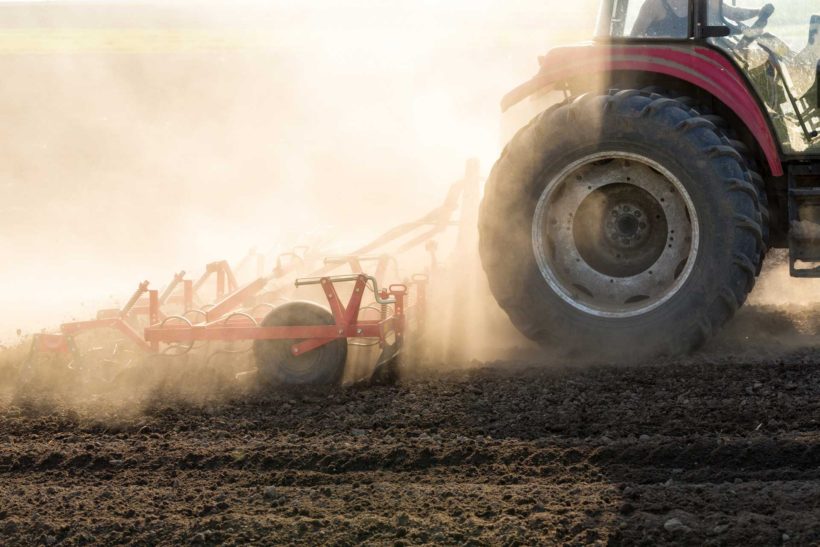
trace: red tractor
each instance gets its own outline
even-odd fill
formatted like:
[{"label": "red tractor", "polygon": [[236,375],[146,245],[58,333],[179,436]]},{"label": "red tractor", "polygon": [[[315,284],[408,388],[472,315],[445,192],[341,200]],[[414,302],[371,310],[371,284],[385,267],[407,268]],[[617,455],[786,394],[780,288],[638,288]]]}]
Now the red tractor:
[{"label": "red tractor", "polygon": [[820,278],[820,64],[820,18],[817,0],[777,0],[774,5],[748,0],[743,7],[723,0],[603,0],[594,42],[554,49],[541,59],[539,74],[507,95],[502,104],[509,127],[517,129],[488,179],[479,219],[481,257],[494,296],[516,326],[530,338],[545,346],[581,351],[595,350],[620,357],[681,354],[698,348],[736,313],[753,287],[768,248],[789,247],[792,276]]}]

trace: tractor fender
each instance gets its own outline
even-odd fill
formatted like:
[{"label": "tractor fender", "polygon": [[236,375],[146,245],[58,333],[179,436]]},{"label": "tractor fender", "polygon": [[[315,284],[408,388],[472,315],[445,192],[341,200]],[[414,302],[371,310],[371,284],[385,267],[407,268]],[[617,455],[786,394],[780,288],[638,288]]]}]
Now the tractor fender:
[{"label": "tractor fender", "polygon": [[720,52],[704,46],[640,45],[618,45],[589,43],[582,45],[556,48],[540,59],[541,69],[534,78],[508,93],[502,100],[502,110],[506,111],[526,98],[544,89],[575,78],[624,71],[662,74],[685,81],[709,93],[729,108],[744,123],[756,140],[765,157],[772,175],[778,177],[784,174],[778,146],[762,107],[743,76],[729,59]]}]

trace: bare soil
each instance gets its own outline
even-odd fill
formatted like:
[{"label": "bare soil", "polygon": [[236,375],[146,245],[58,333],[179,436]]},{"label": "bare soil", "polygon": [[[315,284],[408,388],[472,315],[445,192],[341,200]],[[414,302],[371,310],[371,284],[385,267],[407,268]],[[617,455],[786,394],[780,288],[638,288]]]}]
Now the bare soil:
[{"label": "bare soil", "polygon": [[810,335],[816,312],[751,308],[744,311],[728,332],[696,357],[638,365],[593,365],[581,368],[544,364],[534,357],[479,365],[457,372],[418,371],[395,386],[256,393],[229,390],[195,402],[157,393],[135,396],[130,404],[104,399],[75,403],[45,393],[7,394],[0,404],[0,543],[5,545],[146,544],[415,544],[810,545],[820,543],[820,358]]}]

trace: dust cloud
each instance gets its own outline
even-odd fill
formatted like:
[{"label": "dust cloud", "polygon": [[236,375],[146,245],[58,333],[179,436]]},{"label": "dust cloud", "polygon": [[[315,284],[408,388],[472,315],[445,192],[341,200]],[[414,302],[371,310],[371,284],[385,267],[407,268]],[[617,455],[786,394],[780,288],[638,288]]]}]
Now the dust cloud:
[{"label": "dust cloud", "polygon": [[[0,244],[5,260],[0,275],[0,340],[7,363],[26,353],[31,333],[55,329],[61,322],[93,318],[98,309],[120,307],[140,281],[148,278],[157,289],[182,268],[195,278],[208,262],[224,259],[235,265],[253,246],[270,259],[298,245],[310,245],[330,254],[350,251],[398,222],[413,219],[440,204],[470,158],[478,159],[481,173],[489,172],[501,146],[499,100],[506,91],[535,74],[537,57],[553,45],[588,38],[594,25],[593,2],[454,0],[446,3],[357,0],[298,3],[281,0],[270,2],[25,2],[0,5],[0,69],[9,76],[0,92],[0,109],[8,129],[0,138],[4,160],[0,166]],[[474,254],[447,255],[442,247],[441,264],[447,283],[441,284],[436,329],[446,339],[437,350],[439,359],[467,360],[514,333],[490,299]],[[406,271],[428,263],[425,257],[410,259]]]},{"label": "dust cloud", "polygon": [[[397,223],[413,219],[440,205],[454,182],[471,169],[478,178],[490,171],[503,139],[498,104],[503,93],[535,74],[537,57],[554,45],[585,39],[592,33],[594,2],[484,1],[420,2],[349,0],[344,2],[126,3],[49,2],[0,4],[0,67],[11,76],[0,90],[0,109],[10,129],[2,135],[0,244],[5,260],[0,275],[0,382],[27,356],[32,334],[70,320],[91,319],[98,309],[120,307],[142,278],[158,289],[182,268],[196,279],[207,262],[224,259],[235,265],[253,247],[271,260],[296,246],[308,246],[327,256],[351,251]],[[423,356],[430,366],[468,366],[471,361],[530,354],[531,346],[518,334],[491,298],[475,252],[475,210],[481,182],[457,222],[463,227],[442,238],[435,265],[425,251],[402,256],[399,277],[436,269]],[[747,333],[760,332],[768,347],[786,331],[799,337],[817,330],[809,319],[819,291],[811,282],[789,280],[782,253],[771,255],[749,306],[711,348],[757,347]],[[187,387],[194,398],[224,386],[221,378],[253,367],[250,343],[234,343],[196,352],[180,367],[150,363],[151,373],[121,381],[130,395],[137,380],[159,391]],[[372,347],[351,347],[351,354],[372,359]],[[87,341],[91,347],[111,344],[104,333]],[[70,386],[59,373],[47,375],[54,386]],[[85,384],[79,392],[95,392],[96,386]]]},{"label": "dust cloud", "polygon": [[567,41],[567,21],[579,20],[579,8],[533,1],[422,3],[349,1],[302,3],[47,3],[2,5],[0,67],[13,76],[0,91],[0,110],[12,131],[4,132],[0,245],[7,259],[0,276],[0,298],[5,314],[0,320],[0,343],[13,344],[16,328],[28,333],[122,302],[141,278],[159,284],[180,268],[193,272],[212,259],[238,260],[253,245],[264,251],[305,243],[304,233],[333,240],[338,249],[350,248],[400,219],[415,217],[438,204],[468,157],[479,157],[488,170],[498,151],[498,100],[506,90],[535,73],[537,56],[553,42]]},{"label": "dust cloud", "polygon": [[769,250],[764,262],[762,271],[746,304],[727,328],[710,346],[716,352],[746,353],[781,361],[796,353],[816,347],[816,336],[820,329],[819,311],[820,305],[820,282],[816,279],[802,279],[790,277],[788,251],[784,249]]}]

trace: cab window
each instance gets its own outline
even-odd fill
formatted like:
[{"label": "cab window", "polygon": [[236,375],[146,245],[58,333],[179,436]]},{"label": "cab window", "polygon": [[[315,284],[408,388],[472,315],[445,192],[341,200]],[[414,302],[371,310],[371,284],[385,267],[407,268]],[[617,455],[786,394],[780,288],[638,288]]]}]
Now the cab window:
[{"label": "cab window", "polygon": [[689,38],[690,0],[604,0],[600,14],[598,33],[598,37],[649,39],[684,39]]},{"label": "cab window", "polygon": [[820,110],[817,103],[817,77],[820,58],[820,7],[816,0],[741,0],[737,2],[710,0],[709,13],[709,25],[729,27],[729,36],[713,39],[712,43],[732,57],[747,77],[766,106],[782,146],[787,153],[820,151]]}]

